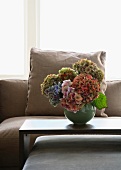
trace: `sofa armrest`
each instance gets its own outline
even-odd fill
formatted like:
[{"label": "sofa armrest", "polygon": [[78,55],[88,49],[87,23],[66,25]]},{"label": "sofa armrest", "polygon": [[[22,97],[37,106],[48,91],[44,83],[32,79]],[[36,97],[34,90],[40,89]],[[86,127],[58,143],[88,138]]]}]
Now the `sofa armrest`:
[{"label": "sofa armrest", "polygon": [[12,117],[24,116],[25,114],[25,110],[27,99],[27,88],[28,90],[27,83],[28,85],[27,80],[11,79],[8,79],[4,80],[0,80],[0,122],[1,122],[6,119]]}]

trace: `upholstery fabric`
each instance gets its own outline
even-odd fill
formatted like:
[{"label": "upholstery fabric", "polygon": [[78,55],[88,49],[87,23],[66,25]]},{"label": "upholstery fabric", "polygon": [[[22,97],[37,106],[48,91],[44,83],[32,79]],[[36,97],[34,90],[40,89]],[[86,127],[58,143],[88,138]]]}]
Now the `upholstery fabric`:
[{"label": "upholstery fabric", "polygon": [[[47,98],[44,97],[41,93],[40,85],[43,81],[45,77],[49,74],[57,74],[59,69],[61,69],[63,67],[72,67],[72,65],[73,63],[78,61],[79,59],[86,58],[95,62],[100,69],[105,73],[105,58],[106,53],[102,51],[97,52],[93,53],[86,53],[88,54],[72,52],[56,51],[44,51],[39,49],[33,48],[31,49],[30,60],[30,73],[28,83],[28,99],[26,111],[25,115],[63,115],[63,108],[60,106],[55,107],[51,106]],[[106,83],[104,79],[101,87],[101,91],[104,92],[105,92],[106,88]],[[97,111],[97,116],[101,116],[101,114],[105,116],[105,114],[103,114],[104,110],[104,109],[100,111]]]},{"label": "upholstery fabric", "polygon": [[12,117],[23,116],[25,115],[25,111],[27,98],[27,81],[14,79],[8,79],[4,80],[0,80],[0,122],[1,122],[6,119]]},{"label": "upholstery fabric", "polygon": [[38,137],[32,150],[24,166],[23,170],[41,170],[39,169],[46,170],[115,170],[120,170],[121,168],[121,162],[120,164],[121,156],[121,148],[120,146],[121,136],[115,136],[108,135],[110,136],[96,135],[72,135],[60,136],[56,135],[58,136],[48,136]]},{"label": "upholstery fabric", "polygon": [[[26,119],[46,119],[63,118],[65,117],[46,116],[24,116],[22,117],[16,117],[7,119],[3,121],[0,125],[0,170],[3,167],[7,169],[7,167],[18,167],[19,165],[19,129]],[[32,134],[30,140],[30,150],[36,138],[37,137],[41,135],[42,134]],[[6,164],[7,161],[7,166]]]},{"label": "upholstery fabric", "polygon": [[107,98],[108,107],[106,108],[105,113],[109,116],[121,116],[121,80],[116,80],[118,81],[114,80],[116,81],[112,80],[114,81],[107,81],[107,85],[108,87],[105,94],[106,94]]}]

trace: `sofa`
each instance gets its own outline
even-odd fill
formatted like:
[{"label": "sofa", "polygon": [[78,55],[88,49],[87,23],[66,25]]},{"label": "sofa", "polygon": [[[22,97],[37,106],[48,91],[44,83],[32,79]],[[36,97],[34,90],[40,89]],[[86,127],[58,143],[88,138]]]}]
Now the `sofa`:
[{"label": "sofa", "polygon": [[[41,95],[40,85],[42,82],[44,77],[51,72],[55,72],[65,64],[70,66],[74,61],[80,59],[80,57],[87,58],[89,57],[91,59],[92,55],[88,54],[81,54],[66,52],[44,51],[44,52],[39,49],[32,48],[30,55],[30,72],[28,80],[12,79],[6,79],[0,80],[0,170],[19,170],[19,129],[23,123],[27,119],[47,119],[60,118],[64,119],[65,118],[62,107],[58,106],[57,108],[52,107],[44,96]],[[102,89],[101,90],[105,93],[107,97],[108,107],[105,109],[96,112],[96,117],[102,117],[106,119],[113,116],[117,117],[121,116],[121,80],[108,81],[104,80]],[[105,52],[96,52],[93,56],[95,61],[96,57],[99,61],[99,65],[104,69],[104,61],[102,55],[104,56]],[[40,134],[36,135],[31,135],[30,149],[31,149],[36,137],[42,135]],[[64,57],[64,61],[62,60]]]}]

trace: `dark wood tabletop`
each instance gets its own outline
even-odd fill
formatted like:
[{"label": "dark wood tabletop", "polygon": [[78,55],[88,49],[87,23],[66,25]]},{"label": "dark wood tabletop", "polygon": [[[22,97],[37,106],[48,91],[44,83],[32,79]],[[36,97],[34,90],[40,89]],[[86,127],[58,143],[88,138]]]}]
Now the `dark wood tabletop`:
[{"label": "dark wood tabletop", "polygon": [[29,133],[27,134],[37,133],[43,134],[50,133],[55,133],[60,134],[60,133],[64,134],[69,133],[77,133],[81,134],[86,133],[93,133],[103,134],[108,133],[113,134],[117,133],[121,134],[121,118],[119,117],[101,118],[97,118],[95,117],[86,124],[84,125],[75,125],[72,123],[67,119],[34,119],[26,120],[19,130],[20,133]]}]

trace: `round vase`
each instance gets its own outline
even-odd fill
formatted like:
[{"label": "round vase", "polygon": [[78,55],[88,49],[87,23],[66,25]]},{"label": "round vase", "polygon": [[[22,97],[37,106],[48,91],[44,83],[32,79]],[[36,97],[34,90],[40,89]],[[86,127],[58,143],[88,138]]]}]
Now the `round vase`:
[{"label": "round vase", "polygon": [[65,117],[69,119],[69,120],[75,124],[85,124],[89,121],[94,117],[96,112],[96,108],[90,104],[86,104],[83,108],[75,113],[67,110],[65,108],[64,111]]}]

